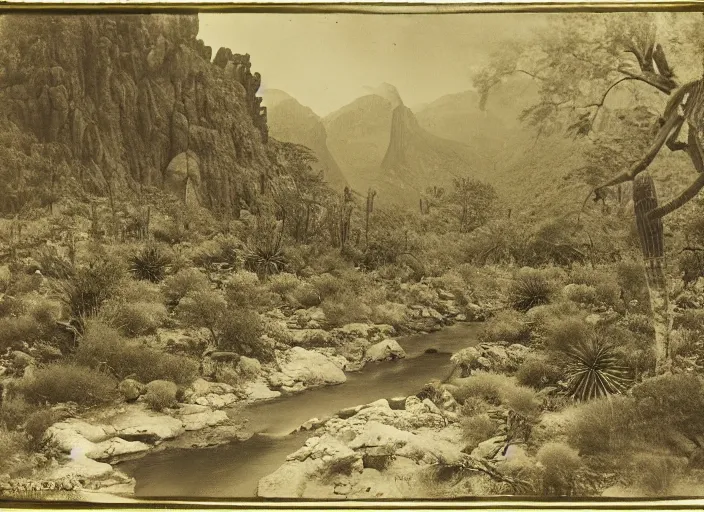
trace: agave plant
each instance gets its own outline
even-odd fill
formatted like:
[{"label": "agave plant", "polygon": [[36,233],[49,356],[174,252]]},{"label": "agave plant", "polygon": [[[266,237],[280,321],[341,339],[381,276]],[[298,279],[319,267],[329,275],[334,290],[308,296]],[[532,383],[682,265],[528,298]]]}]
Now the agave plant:
[{"label": "agave plant", "polygon": [[146,247],[141,251],[132,257],[130,271],[139,279],[144,280],[148,280],[152,282],[160,282],[164,277],[167,268],[171,261],[157,246],[152,245]]},{"label": "agave plant", "polygon": [[544,276],[537,272],[531,272],[518,275],[513,282],[509,291],[511,305],[515,309],[521,311],[527,311],[536,306],[549,303],[553,288],[548,279]]},{"label": "agave plant", "polygon": [[592,338],[566,351],[569,361],[566,367],[566,373],[568,377],[568,392],[574,398],[581,401],[585,401],[600,397],[623,392],[630,380],[628,370],[621,362],[612,345],[596,338]]},{"label": "agave plant", "polygon": [[277,274],[285,270],[287,263],[286,257],[281,249],[277,247],[267,248],[258,247],[247,251],[244,262],[247,269],[258,274],[262,278],[266,279],[268,276]]}]

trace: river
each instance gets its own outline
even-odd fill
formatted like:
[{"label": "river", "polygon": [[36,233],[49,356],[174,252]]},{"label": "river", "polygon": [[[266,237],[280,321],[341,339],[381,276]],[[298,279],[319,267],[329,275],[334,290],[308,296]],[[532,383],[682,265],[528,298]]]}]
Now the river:
[{"label": "river", "polygon": [[[269,474],[285,462],[286,456],[299,448],[310,432],[291,433],[309,419],[329,417],[341,409],[366,403],[379,399],[416,394],[429,380],[446,377],[452,369],[450,355],[457,350],[477,343],[478,324],[458,324],[435,333],[409,336],[397,339],[408,355],[404,360],[369,364],[360,372],[347,374],[347,381],[341,385],[318,388],[278,399],[248,406],[242,413],[249,420],[249,428],[256,433],[252,438],[214,447],[195,449],[168,449],[151,453],[141,458],[121,463],[118,468],[136,479],[135,493],[138,498],[194,499],[205,498],[255,498],[258,480]],[[425,353],[429,349],[436,349],[437,353]]]}]

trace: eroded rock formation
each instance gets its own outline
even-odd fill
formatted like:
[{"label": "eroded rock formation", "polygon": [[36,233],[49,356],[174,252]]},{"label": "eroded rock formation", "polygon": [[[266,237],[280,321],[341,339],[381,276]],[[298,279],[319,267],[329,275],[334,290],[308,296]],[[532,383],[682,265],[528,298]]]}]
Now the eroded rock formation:
[{"label": "eroded rock formation", "polygon": [[8,15],[2,21],[3,38],[0,47],[0,115],[24,131],[33,133],[40,143],[57,143],[66,149],[74,169],[81,168],[80,178],[88,189],[103,192],[108,189],[127,191],[146,186],[164,187],[171,178],[179,156],[189,154],[198,164],[196,180],[189,170],[190,184],[196,187],[194,196],[205,206],[238,210],[240,202],[256,194],[257,176],[267,169],[272,150],[267,147],[266,112],[256,95],[261,82],[260,74],[251,72],[250,56],[234,54],[228,49],[221,48],[211,63],[212,49],[198,38],[198,15],[120,15],[60,16]]}]

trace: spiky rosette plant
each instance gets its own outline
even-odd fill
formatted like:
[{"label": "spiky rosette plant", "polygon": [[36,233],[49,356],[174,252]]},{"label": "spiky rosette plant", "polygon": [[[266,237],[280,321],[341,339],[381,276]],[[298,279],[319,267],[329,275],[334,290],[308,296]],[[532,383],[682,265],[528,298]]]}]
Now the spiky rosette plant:
[{"label": "spiky rosette plant", "polygon": [[130,270],[138,279],[150,281],[156,283],[161,281],[164,277],[168,266],[171,262],[170,258],[165,254],[157,246],[151,245],[146,247],[132,257]]},{"label": "spiky rosette plant", "polygon": [[512,307],[519,311],[527,311],[536,306],[549,303],[553,291],[553,287],[548,278],[537,271],[531,271],[518,274],[513,281],[509,290],[509,299]]},{"label": "spiky rosette plant", "polygon": [[285,270],[287,264],[287,260],[282,249],[275,247],[268,248],[264,247],[258,247],[247,251],[244,259],[245,267],[249,270],[258,274],[261,278],[265,279],[270,276],[277,274]]},{"label": "spiky rosette plant", "polygon": [[577,400],[583,401],[623,392],[631,379],[627,368],[621,362],[613,346],[598,338],[591,338],[586,341],[568,349],[566,353],[568,360],[566,367],[566,374],[568,378],[568,393]]}]

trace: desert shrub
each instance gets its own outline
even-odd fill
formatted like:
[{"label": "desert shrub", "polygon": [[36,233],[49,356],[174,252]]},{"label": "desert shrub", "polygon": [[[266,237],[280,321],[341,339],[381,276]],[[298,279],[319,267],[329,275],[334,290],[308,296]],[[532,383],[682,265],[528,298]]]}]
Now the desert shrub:
[{"label": "desert shrub", "polygon": [[454,295],[456,302],[460,305],[467,305],[469,301],[467,295],[469,289],[463,277],[459,272],[453,270],[444,273],[442,276],[433,279],[431,282],[435,287],[449,292]]},{"label": "desert shrub", "polygon": [[697,343],[699,340],[701,335],[694,331],[687,329],[678,329],[670,332],[669,340],[671,357],[675,358],[678,356],[687,357],[695,354],[697,349]]},{"label": "desert shrub", "polygon": [[53,328],[56,321],[60,316],[61,310],[61,304],[41,298],[34,301],[28,308],[28,313],[40,326],[45,333]]},{"label": "desert shrub", "polygon": [[321,302],[321,297],[316,287],[308,283],[301,283],[296,289],[291,292],[291,297],[296,303],[305,308],[319,306]]},{"label": "desert shrub", "polygon": [[566,299],[579,304],[597,305],[599,302],[596,289],[592,286],[583,284],[569,284],[564,288],[563,293]]},{"label": "desert shrub", "polygon": [[131,279],[124,279],[115,292],[115,298],[127,302],[143,302],[160,303],[164,302],[164,296],[162,293],[161,287],[148,281]]},{"label": "desert shrub", "polygon": [[634,440],[635,424],[635,403],[632,398],[620,395],[614,395],[584,403],[575,409],[574,419],[571,423],[568,432],[569,442],[585,455],[600,454],[610,454],[614,455],[625,452]]},{"label": "desert shrub", "polygon": [[[650,316],[642,314],[628,314],[621,319],[621,324],[629,331],[634,334],[647,337],[650,341],[654,339],[654,328],[652,319]],[[704,317],[702,317],[702,321],[704,322]],[[702,324],[703,328],[704,324]]]},{"label": "desert shrub", "polygon": [[579,285],[582,289],[585,285],[593,289],[594,298],[595,302],[581,301],[589,304],[601,304],[614,307],[616,309],[622,309],[621,292],[621,287],[614,273],[609,269],[589,267],[584,265],[574,265],[570,273],[568,281],[572,284]]},{"label": "desert shrub", "polygon": [[7,471],[13,464],[13,459],[23,451],[24,440],[22,434],[18,432],[15,432],[0,428],[0,471]]},{"label": "desert shrub", "polygon": [[219,326],[220,334],[218,340],[218,346],[223,349],[233,351],[250,357],[254,357],[265,361],[269,361],[273,359],[273,347],[269,346],[259,338],[264,332],[264,327],[260,317],[257,313],[251,310],[243,309],[245,310],[230,310],[223,317]]},{"label": "desert shrub", "polygon": [[42,336],[42,329],[30,315],[23,315],[19,317],[0,318],[0,351],[3,351],[15,345],[24,341],[29,343],[40,340]]},{"label": "desert shrub", "polygon": [[17,316],[25,312],[25,305],[23,301],[15,297],[8,295],[3,295],[0,299],[0,318],[4,318],[10,316]]},{"label": "desert shrub", "polygon": [[505,279],[499,271],[493,267],[478,267],[468,264],[463,264],[454,269],[454,272],[461,276],[467,286],[471,291],[475,299],[481,302],[498,302],[503,301],[510,283],[510,279]]},{"label": "desert shrub", "polygon": [[96,322],[90,322],[76,352],[75,359],[82,364],[93,367],[107,366],[120,380],[130,376],[141,382],[149,382],[153,380],[169,380],[181,384],[190,383],[198,373],[198,363],[193,359],[183,356],[167,354],[124,339],[117,330]]},{"label": "desert shrub", "polygon": [[115,294],[124,275],[122,267],[118,264],[109,260],[98,260],[91,265],[79,267],[69,279],[61,282],[60,286],[62,294],[61,295],[72,316],[79,319],[95,315],[104,302]]},{"label": "desert shrub", "polygon": [[624,297],[626,301],[637,300],[641,302],[647,307],[648,299],[648,294],[643,265],[641,262],[629,261],[621,261],[616,266],[616,273],[617,283],[623,291]]},{"label": "desert shrub", "polygon": [[677,261],[679,271],[685,285],[695,282],[701,277],[704,276],[704,255],[698,251],[686,251],[678,256]]},{"label": "desert shrub", "polygon": [[541,400],[533,389],[519,385],[507,385],[500,389],[501,403],[507,407],[516,414],[521,417],[529,420],[534,421],[540,413]]},{"label": "desert shrub", "polygon": [[682,328],[698,333],[704,333],[704,310],[700,309],[687,309],[675,319],[674,326],[679,329]]},{"label": "desert shrub", "polygon": [[461,404],[471,398],[478,398],[490,404],[497,405],[501,404],[503,389],[507,386],[514,386],[513,382],[511,378],[504,375],[485,372],[478,372],[467,378],[456,379],[451,383],[455,386],[451,391],[455,399]]},{"label": "desert shrub", "polygon": [[237,238],[230,236],[220,236],[214,239],[206,241],[198,247],[192,257],[193,263],[200,267],[207,267],[216,263],[226,263],[233,266],[238,263],[238,257],[242,251],[243,245]]},{"label": "desert shrub", "polygon": [[9,430],[15,430],[24,423],[30,412],[36,410],[36,406],[29,403],[21,396],[8,396],[1,401],[0,408],[0,428],[3,427]]},{"label": "desert shrub", "polygon": [[555,287],[552,281],[541,271],[534,269],[523,269],[517,273],[509,289],[509,302],[514,309],[521,311],[526,311],[536,306],[549,303]]},{"label": "desert shrub", "polygon": [[589,337],[593,334],[594,330],[592,326],[579,318],[573,318],[568,317],[556,319],[544,326],[545,338],[545,347],[551,350],[564,352],[569,350],[586,342]]},{"label": "desert shrub", "polygon": [[585,285],[595,287],[599,284],[613,279],[612,275],[602,267],[597,267],[576,263],[571,266],[568,278],[568,282],[572,284]]},{"label": "desert shrub", "polygon": [[44,436],[48,428],[61,419],[57,412],[45,407],[35,411],[28,415],[24,424],[24,430],[27,437],[28,448],[33,451],[37,451],[43,446]]},{"label": "desert shrub", "polygon": [[677,431],[692,441],[704,434],[704,416],[700,412],[704,407],[704,385],[700,376],[684,373],[680,374],[665,375],[645,380],[632,388],[631,392],[636,404],[640,426],[644,434],[652,439],[657,439]]},{"label": "desert shrub", "polygon": [[411,281],[416,275],[413,269],[404,264],[394,263],[396,264],[389,264],[380,266],[377,270],[377,274],[383,279],[391,281],[396,281],[405,283]]},{"label": "desert shrub", "polygon": [[355,458],[350,456],[351,457],[341,457],[333,460],[320,467],[317,473],[318,478],[323,482],[330,483],[342,475],[350,476],[354,470],[354,464],[356,460]]},{"label": "desert shrub", "polygon": [[586,317],[586,313],[578,307],[575,303],[568,301],[561,301],[535,307],[527,313],[527,317],[531,321],[533,332],[541,336],[545,335],[550,326],[559,321],[568,318],[573,318],[582,319]]},{"label": "desert shrub", "polygon": [[546,354],[531,354],[520,365],[516,375],[517,381],[522,385],[529,386],[535,389],[541,389],[551,386],[556,386],[563,375],[563,370],[558,361]]},{"label": "desert shrub", "polygon": [[117,398],[117,381],[111,376],[101,371],[71,362],[59,362],[49,364],[36,370],[31,379],[22,379],[16,385],[19,392],[30,402],[36,404],[48,403],[53,404],[65,402],[74,402],[80,405],[95,405],[109,402]]},{"label": "desert shrub", "polygon": [[39,291],[43,278],[41,275],[37,274],[13,273],[11,278],[6,287],[6,293],[12,296],[18,296],[33,292]]},{"label": "desert shrub", "polygon": [[177,402],[176,396],[178,389],[177,385],[175,383],[165,380],[155,380],[150,382],[146,386],[146,392],[144,395],[144,399],[150,408],[156,411],[161,411],[165,408],[176,406]]},{"label": "desert shrub", "polygon": [[338,295],[344,292],[346,288],[345,284],[343,280],[329,273],[326,273],[314,276],[310,279],[310,283],[316,290],[321,300],[323,300],[329,297]]},{"label": "desert shrub", "polygon": [[206,275],[198,269],[192,268],[187,268],[179,271],[175,274],[166,278],[162,284],[163,293],[168,303],[172,305],[177,305],[181,299],[190,293],[210,291],[210,283]]},{"label": "desert shrub", "polygon": [[604,396],[623,392],[630,381],[628,369],[623,363],[612,344],[593,335],[585,341],[572,346],[565,352],[566,358],[565,374],[568,381],[568,393],[577,400],[584,401]]},{"label": "desert shrub", "polygon": [[[494,407],[483,399],[475,396],[469,396],[464,398],[464,400],[461,405],[460,411],[462,416],[467,418],[485,413]],[[454,388],[450,388],[452,389],[451,393],[455,396]]]},{"label": "desert shrub", "polygon": [[262,320],[263,332],[264,334],[275,341],[287,345],[293,344],[293,337],[285,322],[265,318]]},{"label": "desert shrub", "polygon": [[265,287],[261,286],[259,278],[256,273],[245,271],[239,271],[230,276],[225,285],[225,296],[228,304],[232,307],[237,307],[241,308],[248,307],[255,307],[263,302],[264,294]]},{"label": "desert shrub", "polygon": [[324,299],[321,304],[321,308],[325,314],[328,323],[332,326],[336,327],[355,322],[362,322],[367,321],[372,311],[366,304],[362,303],[356,295],[350,292],[344,292],[334,296],[329,296]]},{"label": "desert shrub", "polygon": [[670,495],[674,486],[683,473],[687,464],[687,458],[676,457],[669,455],[647,454],[639,454],[634,457],[633,464],[636,476],[636,481],[640,488],[645,491],[648,495],[655,496],[665,496]]},{"label": "desert shrub", "polygon": [[485,322],[479,335],[480,340],[483,342],[505,341],[511,343],[527,343],[530,339],[530,327],[525,316],[517,311],[507,310],[498,313]]},{"label": "desert shrub", "polygon": [[577,472],[582,468],[582,463],[577,451],[562,443],[547,443],[539,449],[536,457],[543,467],[542,476],[542,493],[546,495],[565,496],[569,496],[574,493],[576,481],[578,477]]},{"label": "desert shrub", "polygon": [[187,324],[193,327],[203,327],[208,329],[215,343],[218,339],[216,329],[224,316],[228,306],[227,302],[220,292],[212,290],[206,291],[197,291],[191,292],[181,299],[176,309],[176,315]]},{"label": "desert shrub", "polygon": [[283,272],[270,278],[267,283],[268,289],[284,298],[296,290],[301,284],[301,280],[296,276],[292,274]]},{"label": "desert shrub", "polygon": [[160,327],[168,316],[168,313],[165,306],[161,303],[139,302],[108,302],[100,313],[100,318],[105,320],[111,325],[119,329],[124,335],[131,336],[138,336],[156,333],[158,327]]},{"label": "desert shrub", "polygon": [[488,414],[484,413],[469,417],[466,417],[461,420],[461,424],[463,432],[463,438],[466,443],[466,447],[469,451],[474,448],[480,443],[494,436],[498,427],[498,422],[490,418]]},{"label": "desert shrub", "polygon": [[54,246],[44,246],[33,254],[33,258],[38,262],[41,269],[42,274],[47,277],[59,279],[64,279],[70,276],[73,271],[73,266],[70,261],[61,256],[58,251]]},{"label": "desert shrub", "polygon": [[398,328],[404,325],[407,320],[408,312],[408,308],[403,304],[388,302],[384,302],[373,307],[371,315],[371,319],[374,323],[391,325]]}]

